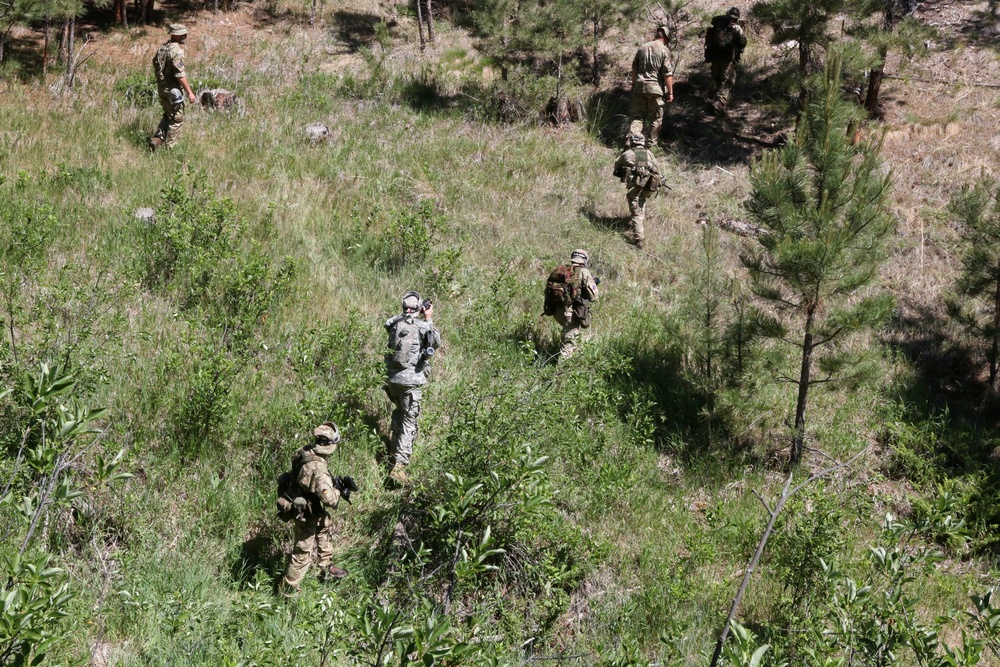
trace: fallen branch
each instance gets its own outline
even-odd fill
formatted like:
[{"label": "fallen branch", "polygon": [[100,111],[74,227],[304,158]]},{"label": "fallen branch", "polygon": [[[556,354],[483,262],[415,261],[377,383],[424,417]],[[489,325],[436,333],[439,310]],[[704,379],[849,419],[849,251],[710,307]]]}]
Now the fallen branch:
[{"label": "fallen branch", "polygon": [[696,224],[703,225],[714,224],[723,230],[744,237],[751,237],[757,239],[761,237],[770,235],[769,230],[757,225],[747,222],[725,217],[714,220],[710,219],[707,214],[702,213],[696,221]]},{"label": "fallen branch", "polygon": [[96,49],[92,50],[86,57],[82,57],[85,49],[92,40],[89,36],[71,60],[66,73],[66,87],[71,89],[74,85],[76,76],[78,71],[97,51]]},{"label": "fallen branch", "polygon": [[910,76],[904,76],[884,74],[883,78],[896,80],[913,81],[924,83],[931,83],[951,86],[952,85],[996,89],[1000,89],[1000,84],[993,84],[973,83],[957,81],[949,81]]}]

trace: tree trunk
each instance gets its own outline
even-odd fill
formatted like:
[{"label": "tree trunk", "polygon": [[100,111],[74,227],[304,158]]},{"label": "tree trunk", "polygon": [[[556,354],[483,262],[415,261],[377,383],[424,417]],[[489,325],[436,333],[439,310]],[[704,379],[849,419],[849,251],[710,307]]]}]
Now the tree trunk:
[{"label": "tree trunk", "polygon": [[312,0],[309,21],[309,25],[313,26],[315,23],[318,7],[318,0]]},{"label": "tree trunk", "polygon": [[991,345],[991,352],[989,362],[989,387],[995,389],[998,372],[998,364],[1000,364],[1000,280],[998,280],[995,289],[994,301],[993,330]]},{"label": "tree trunk", "polygon": [[75,38],[76,16],[70,18],[69,25],[69,32],[67,46],[67,59],[66,64],[68,66],[72,58],[75,45]]},{"label": "tree trunk", "polygon": [[127,29],[128,28],[127,17],[127,8],[125,0],[114,0],[114,6],[115,20],[117,24]]},{"label": "tree trunk", "polygon": [[421,52],[426,49],[426,45],[424,33],[422,4],[421,0],[416,0],[415,4],[417,13],[418,25],[418,31]]},{"label": "tree trunk", "polygon": [[885,61],[888,55],[886,48],[881,48],[879,54],[880,60],[880,64],[869,71],[869,82],[864,105],[867,112],[870,118],[876,118],[877,114],[883,77],[885,68]]},{"label": "tree trunk", "polygon": [[148,25],[152,20],[152,15],[154,8],[154,0],[141,0],[141,5],[140,20],[142,25]]},{"label": "tree trunk", "polygon": [[809,46],[800,40],[798,45],[799,57],[799,68],[801,80],[801,88],[798,98],[800,114],[804,110],[807,93],[805,81],[809,74],[809,67],[810,57]]},{"label": "tree trunk", "polygon": [[428,41],[433,42],[435,41],[434,24],[432,0],[426,0],[426,14],[428,33]]},{"label": "tree trunk", "polygon": [[804,446],[805,428],[805,417],[808,391],[810,386],[811,364],[811,357],[814,349],[813,332],[815,313],[817,306],[813,304],[808,307],[803,341],[800,374],[798,385],[798,394],[795,417],[793,442],[791,447],[790,464],[794,466],[800,463]]},{"label": "tree trunk", "polygon": [[69,37],[69,29],[70,19],[66,18],[63,23],[60,40],[59,63],[64,65],[68,60],[67,52]]},{"label": "tree trunk", "polygon": [[42,57],[42,81],[44,82],[47,74],[47,70],[49,53],[50,25],[50,18],[46,16],[44,24],[43,52]]},{"label": "tree trunk", "polygon": [[599,57],[599,22],[595,19],[593,33],[594,41],[592,59],[592,63],[594,86],[598,87],[600,84]]}]

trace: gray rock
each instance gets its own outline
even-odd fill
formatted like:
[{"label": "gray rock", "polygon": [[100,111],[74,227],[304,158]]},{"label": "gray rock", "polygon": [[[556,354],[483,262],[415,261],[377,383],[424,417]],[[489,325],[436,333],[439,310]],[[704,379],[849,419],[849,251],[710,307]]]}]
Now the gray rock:
[{"label": "gray rock", "polygon": [[144,207],[136,210],[135,217],[138,220],[151,224],[155,222],[155,209],[150,207]]},{"label": "gray rock", "polygon": [[306,126],[305,130],[306,134],[310,141],[310,144],[315,146],[318,143],[328,140],[331,134],[329,128],[322,124],[314,123]]}]

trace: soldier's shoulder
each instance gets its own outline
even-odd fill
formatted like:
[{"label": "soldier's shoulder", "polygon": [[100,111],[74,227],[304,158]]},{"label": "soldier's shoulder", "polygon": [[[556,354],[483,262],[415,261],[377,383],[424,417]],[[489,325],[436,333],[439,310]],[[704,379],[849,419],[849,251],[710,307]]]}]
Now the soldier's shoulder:
[{"label": "soldier's shoulder", "polygon": [[175,57],[179,56],[183,57],[184,53],[182,48],[179,43],[173,42],[168,42],[166,46],[170,55]]}]

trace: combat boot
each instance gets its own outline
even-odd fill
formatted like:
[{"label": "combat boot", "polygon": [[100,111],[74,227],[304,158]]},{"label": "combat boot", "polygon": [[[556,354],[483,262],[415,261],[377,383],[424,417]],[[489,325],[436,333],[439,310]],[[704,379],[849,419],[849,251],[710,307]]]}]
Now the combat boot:
[{"label": "combat boot", "polygon": [[155,152],[163,143],[163,139],[156,136],[154,136],[149,139],[148,143],[148,147],[150,152]]},{"label": "combat boot", "polygon": [[330,565],[319,574],[319,579],[324,582],[332,580],[338,580],[343,578],[347,575],[347,571],[334,565]]},{"label": "combat boot", "polygon": [[404,466],[398,463],[396,463],[389,474],[389,479],[400,485],[406,485],[409,483],[409,479],[406,473]]}]

